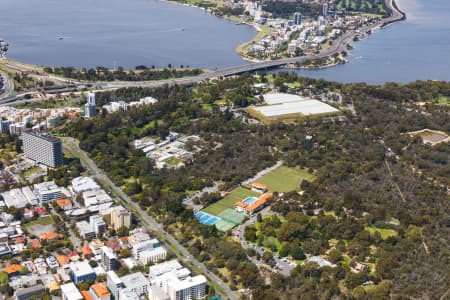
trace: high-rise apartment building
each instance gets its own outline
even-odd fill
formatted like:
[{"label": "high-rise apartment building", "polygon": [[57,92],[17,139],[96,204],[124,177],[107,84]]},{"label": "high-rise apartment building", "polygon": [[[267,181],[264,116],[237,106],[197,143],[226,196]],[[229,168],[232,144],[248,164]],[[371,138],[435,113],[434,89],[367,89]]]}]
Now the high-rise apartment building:
[{"label": "high-rise apartment building", "polygon": [[87,94],[87,102],[85,105],[85,118],[88,119],[94,117],[96,114],[96,108],[95,97],[95,93],[88,92],[90,93]]},{"label": "high-rise apartment building", "polygon": [[42,134],[29,132],[25,132],[21,135],[23,143],[23,150],[26,157],[35,161],[38,163],[41,163],[53,168],[60,167],[63,163],[62,144],[60,139],[54,137],[49,134]]}]

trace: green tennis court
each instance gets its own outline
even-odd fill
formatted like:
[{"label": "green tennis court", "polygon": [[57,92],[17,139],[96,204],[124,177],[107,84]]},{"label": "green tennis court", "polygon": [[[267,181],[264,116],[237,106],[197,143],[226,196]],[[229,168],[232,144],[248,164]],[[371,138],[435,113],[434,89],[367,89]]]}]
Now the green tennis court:
[{"label": "green tennis court", "polygon": [[245,216],[243,213],[239,213],[231,209],[226,209],[226,210],[222,212],[219,216],[221,219],[235,224],[236,225],[238,225],[242,223],[245,218]]}]

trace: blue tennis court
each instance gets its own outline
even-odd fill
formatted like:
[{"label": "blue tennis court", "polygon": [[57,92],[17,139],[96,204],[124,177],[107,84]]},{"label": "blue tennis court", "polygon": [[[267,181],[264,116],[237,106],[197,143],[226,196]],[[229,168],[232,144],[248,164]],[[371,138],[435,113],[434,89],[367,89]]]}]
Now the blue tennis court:
[{"label": "blue tennis court", "polygon": [[250,205],[257,201],[259,199],[256,197],[249,197],[245,199],[241,202],[247,203],[246,204]]},{"label": "blue tennis court", "polygon": [[221,220],[221,218],[214,216],[205,212],[200,212],[202,211],[195,213],[195,216],[201,224],[208,225],[210,226],[215,224],[216,223]]}]

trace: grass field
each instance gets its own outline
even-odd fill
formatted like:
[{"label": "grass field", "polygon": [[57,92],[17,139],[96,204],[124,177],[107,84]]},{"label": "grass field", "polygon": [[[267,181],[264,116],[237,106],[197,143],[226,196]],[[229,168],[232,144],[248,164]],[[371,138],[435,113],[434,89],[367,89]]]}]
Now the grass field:
[{"label": "grass field", "polygon": [[370,232],[371,234],[377,231],[380,233],[382,239],[386,239],[392,236],[396,236],[398,234],[395,230],[391,229],[385,229],[379,228],[372,226],[366,226],[365,229],[366,230]]},{"label": "grass field", "polygon": [[30,222],[25,225],[27,227],[31,227],[35,225],[48,225],[53,224],[55,223],[52,217],[51,216],[47,216],[47,217],[36,219],[38,220],[32,221]]},{"label": "grass field", "polygon": [[264,176],[256,181],[267,186],[268,190],[272,192],[276,191],[279,192],[287,192],[296,190],[300,190],[300,184],[303,179],[310,181],[314,180],[314,176],[305,169],[300,169],[299,167],[293,168],[282,166]]},{"label": "grass field", "polygon": [[254,196],[258,196],[260,195],[250,190],[246,189],[242,187],[238,187],[232,191],[226,196],[222,199],[215,203],[203,209],[203,211],[217,216],[227,209],[234,209],[235,203],[245,198]]},{"label": "grass field", "polygon": [[450,98],[448,97],[442,96],[438,98],[437,101],[438,104],[443,105],[450,106]]}]

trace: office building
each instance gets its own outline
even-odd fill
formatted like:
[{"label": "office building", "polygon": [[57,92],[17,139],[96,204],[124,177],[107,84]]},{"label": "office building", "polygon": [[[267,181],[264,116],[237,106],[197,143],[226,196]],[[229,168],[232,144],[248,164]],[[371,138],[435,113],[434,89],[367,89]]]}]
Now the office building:
[{"label": "office building", "polygon": [[123,227],[129,227],[131,224],[131,213],[123,207],[121,206],[116,206],[118,207],[114,207],[111,211],[111,224],[114,229],[117,230]]},{"label": "office building", "polygon": [[62,197],[62,191],[60,187],[58,187],[54,181],[48,181],[50,182],[45,182],[37,184],[34,185],[34,193],[38,198],[41,203],[52,201],[59,199]]},{"label": "office building", "polygon": [[70,274],[73,281],[73,282],[77,284],[86,280],[91,279],[95,280],[96,278],[96,274],[94,270],[92,268],[87,261],[79,261],[81,262],[72,263],[70,266]]},{"label": "office building", "polygon": [[294,14],[294,25],[301,25],[302,19],[301,13],[297,12],[295,13]]},{"label": "office building", "polygon": [[88,94],[87,92],[87,102],[85,105],[85,118],[88,119],[94,117],[96,114],[96,108],[95,97],[95,93],[93,93],[89,92]]},{"label": "office building", "polygon": [[102,264],[106,271],[116,270],[118,268],[119,264],[116,254],[114,253],[112,249],[106,246],[102,246],[104,247],[101,247],[102,259]]},{"label": "office building", "polygon": [[53,168],[63,165],[63,160],[62,147],[61,140],[52,136],[48,134],[29,133],[25,132],[21,135],[23,142],[23,149],[25,157]]},{"label": "office building", "polygon": [[14,295],[16,297],[13,299],[18,300],[26,300],[31,298],[34,296],[38,296],[44,292],[45,292],[45,287],[41,284],[33,286],[32,287],[24,288],[17,290]]}]

